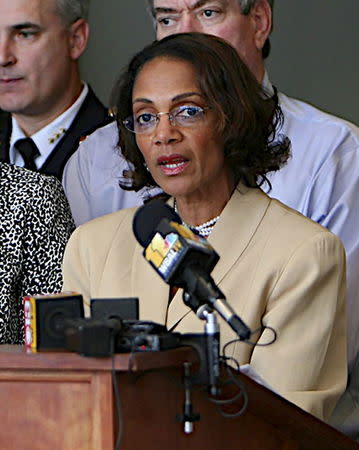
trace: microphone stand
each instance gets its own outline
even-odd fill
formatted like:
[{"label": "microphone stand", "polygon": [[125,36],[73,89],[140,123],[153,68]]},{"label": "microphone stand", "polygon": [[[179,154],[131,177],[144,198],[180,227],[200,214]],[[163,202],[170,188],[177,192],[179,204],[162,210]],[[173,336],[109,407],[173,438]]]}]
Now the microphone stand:
[{"label": "microphone stand", "polygon": [[[204,331],[204,335],[193,335],[189,334],[182,342],[197,349],[200,357],[200,365],[204,364],[206,365],[197,377],[197,381],[201,381],[206,384],[210,395],[215,396],[220,394],[219,382],[220,378],[220,330],[217,318],[216,311],[224,319],[237,334],[241,340],[247,339],[250,334],[250,330],[225,301],[225,297],[213,282],[208,285],[204,279],[190,277],[192,282],[189,291],[184,290],[183,297],[184,303],[193,310],[200,319],[205,321]],[[184,424],[184,431],[188,434],[193,432],[193,423],[200,419],[200,415],[193,413],[191,397],[191,383],[190,379],[195,382],[196,378],[189,377],[189,367],[185,365],[185,401],[183,414],[177,416],[177,419]],[[197,292],[199,292],[198,296],[192,293],[197,291],[193,289],[194,285],[200,286]]]},{"label": "microphone stand", "polygon": [[200,305],[197,298],[190,294],[185,292],[184,295],[184,302],[195,311],[198,317],[206,322],[204,326],[204,332],[206,347],[206,358],[208,382],[208,389],[210,394],[214,396],[218,395],[220,391],[218,385],[220,374],[220,366],[219,362],[220,354],[220,330],[216,315],[212,308],[207,304],[202,304]]},{"label": "microphone stand", "polygon": [[[186,335],[190,336],[184,344],[191,345],[198,351],[200,358],[200,365],[207,364],[202,368],[201,373],[197,378],[197,382],[204,382],[207,386],[210,395],[215,396],[220,393],[219,384],[220,367],[219,363],[220,343],[220,337],[219,326],[216,315],[209,305],[200,305],[196,313],[200,319],[205,321],[204,334],[205,345],[203,345],[203,340],[202,336],[194,335]],[[196,377],[190,376],[190,367],[189,363],[184,363],[184,376],[185,400],[183,408],[183,413],[177,415],[177,421],[184,423],[184,431],[187,435],[193,433],[194,429],[193,424],[200,419],[200,415],[194,412],[192,403],[191,394],[192,383],[196,384]],[[186,297],[185,303],[193,309],[198,305],[198,300],[192,295],[184,292],[184,297]]]},{"label": "microphone stand", "polygon": [[219,326],[215,312],[207,305],[203,305],[197,312],[197,316],[202,320],[206,321],[204,328],[206,340],[207,366],[208,378],[208,385],[209,393],[213,396],[219,395],[220,391],[218,385],[220,374],[220,366],[219,362],[220,352],[220,335]]}]

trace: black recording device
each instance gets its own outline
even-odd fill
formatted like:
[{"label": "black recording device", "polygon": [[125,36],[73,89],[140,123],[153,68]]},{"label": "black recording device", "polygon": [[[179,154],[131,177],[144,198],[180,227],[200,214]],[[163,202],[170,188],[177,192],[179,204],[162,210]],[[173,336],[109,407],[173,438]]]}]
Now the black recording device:
[{"label": "black recording device", "polygon": [[104,319],[119,318],[122,320],[130,320],[134,321],[139,320],[139,299],[136,297],[129,297],[125,298],[95,298],[90,300],[90,304],[91,318],[96,319]]},{"label": "black recording device", "polygon": [[84,317],[83,300],[81,295],[77,293],[70,292],[50,295],[25,296],[23,300],[24,312],[25,346],[28,352],[48,351],[52,350],[65,349],[66,345],[66,338],[64,334],[65,323],[69,320],[79,320]]},{"label": "black recording device", "polygon": [[82,319],[68,319],[64,322],[63,333],[65,340],[65,347],[66,349],[80,354],[84,356],[101,357],[107,357],[115,353],[115,342],[118,334],[122,332],[123,324],[120,319],[101,319],[84,318]]},{"label": "black recording device", "polygon": [[116,335],[114,342],[114,352],[118,353],[158,351],[173,348],[179,345],[178,333],[169,333],[165,326],[151,321],[139,321],[139,298],[130,297],[128,298],[103,298],[91,299],[91,317],[98,320],[119,319],[121,322],[121,328]]},{"label": "black recording device", "polygon": [[224,295],[214,281],[210,274],[220,258],[207,240],[194,233],[188,228],[182,224],[179,216],[169,205],[159,200],[154,200],[141,207],[136,213],[133,220],[133,229],[136,239],[144,248],[143,255],[165,282],[173,286],[183,288],[186,294],[184,298],[185,303],[196,312],[205,304],[209,306],[218,313],[233,329],[241,340],[245,340],[249,338],[251,331],[227,302]]},{"label": "black recording device", "polygon": [[114,319],[83,319],[67,320],[65,324],[64,333],[66,340],[66,349],[76,352],[84,356],[103,357],[107,357],[117,353],[146,352],[153,352],[175,348],[180,345],[180,335],[177,333],[169,333],[165,326],[153,322],[137,321],[125,321],[118,318]]},{"label": "black recording device", "polygon": [[91,310],[94,316],[90,318],[84,318],[82,295],[74,293],[64,293],[47,296],[29,297],[24,298],[25,326],[25,343],[28,351],[35,352],[48,350],[70,350],[85,356],[102,357],[108,357],[114,353],[159,351],[177,347],[179,343],[179,335],[175,333],[169,333],[165,326],[148,321],[137,321],[139,315],[138,298],[95,299],[91,300]]},{"label": "black recording device", "polygon": [[167,328],[163,325],[149,321],[123,321],[123,331],[118,334],[115,344],[115,349],[118,353],[141,352],[146,352],[166,350],[178,347],[180,344],[180,334],[168,332]]}]

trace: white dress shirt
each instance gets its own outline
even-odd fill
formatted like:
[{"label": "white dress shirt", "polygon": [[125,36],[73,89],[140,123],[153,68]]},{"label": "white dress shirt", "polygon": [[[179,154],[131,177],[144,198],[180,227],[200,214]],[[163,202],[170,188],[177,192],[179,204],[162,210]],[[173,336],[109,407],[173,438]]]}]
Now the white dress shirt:
[{"label": "white dress shirt", "polygon": [[[30,136],[36,145],[40,153],[40,154],[35,160],[36,167],[40,168],[44,163],[56,146],[66,131],[71,125],[83,103],[88,93],[89,87],[85,84],[78,99],[64,112],[54,120],[31,136]],[[11,163],[17,166],[24,167],[24,161],[21,155],[15,146],[17,140],[27,137],[22,130],[13,115],[12,118],[12,132],[10,140],[9,158]]]}]

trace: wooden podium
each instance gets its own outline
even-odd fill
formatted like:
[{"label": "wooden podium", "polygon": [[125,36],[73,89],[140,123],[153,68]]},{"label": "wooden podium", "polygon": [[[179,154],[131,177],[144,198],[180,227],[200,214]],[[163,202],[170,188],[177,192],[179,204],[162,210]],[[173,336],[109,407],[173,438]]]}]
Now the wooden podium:
[{"label": "wooden podium", "polygon": [[[193,434],[184,434],[183,424],[176,421],[176,414],[183,413],[184,393],[182,382],[184,361],[196,363],[196,353],[187,347],[165,352],[117,355],[113,358],[87,358],[71,353],[42,353],[26,355],[22,347],[0,345],[0,450],[110,450],[114,448],[118,429],[122,430],[121,450],[202,450],[347,450],[359,449],[359,445],[345,436],[241,374],[236,377],[246,388],[249,399],[248,407],[243,415],[234,419],[223,417],[209,400],[205,389],[195,389],[192,394],[193,410],[201,415],[199,422],[195,422]],[[112,368],[116,370],[120,401],[120,423],[115,412],[115,399],[112,382]]]}]

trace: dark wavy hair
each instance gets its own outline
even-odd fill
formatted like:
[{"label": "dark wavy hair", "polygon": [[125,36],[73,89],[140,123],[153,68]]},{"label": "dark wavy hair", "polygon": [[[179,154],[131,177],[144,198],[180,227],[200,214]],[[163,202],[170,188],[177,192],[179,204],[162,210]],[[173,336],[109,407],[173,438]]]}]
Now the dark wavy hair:
[{"label": "dark wavy hair", "polygon": [[145,167],[142,154],[136,143],[135,135],[124,127],[123,120],[132,115],[132,94],[135,81],[140,71],[146,63],[158,57],[162,57],[189,62],[195,69],[198,86],[208,105],[217,115],[217,131],[223,140],[224,146],[225,162],[232,171],[236,181],[251,187],[256,187],[267,181],[270,187],[266,174],[279,169],[289,158],[290,142],[288,137],[274,135],[282,121],[282,113],[278,105],[277,96],[269,97],[263,90],[250,71],[241,60],[234,48],[220,38],[200,33],[184,33],[170,36],[154,42],[135,55],[122,73],[113,91],[113,102],[115,106],[120,138],[119,142],[123,155],[130,164],[132,170],[125,171],[120,186],[125,189],[138,190],[144,187],[158,186]]}]

